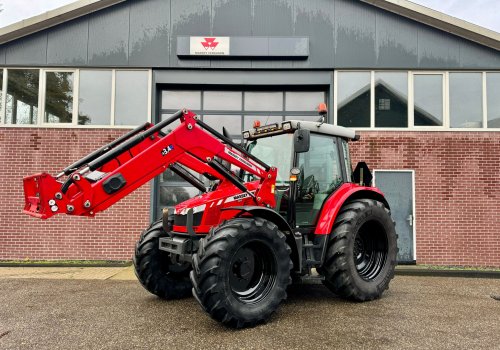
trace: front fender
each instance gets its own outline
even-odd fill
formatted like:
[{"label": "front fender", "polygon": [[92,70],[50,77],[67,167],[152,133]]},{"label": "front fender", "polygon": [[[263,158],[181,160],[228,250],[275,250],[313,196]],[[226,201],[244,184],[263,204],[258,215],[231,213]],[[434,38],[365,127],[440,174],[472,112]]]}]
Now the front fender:
[{"label": "front fender", "polygon": [[330,196],[327,199],[324,203],[314,232],[317,235],[326,235],[330,234],[337,215],[340,209],[346,201],[353,199],[365,198],[374,199],[380,201],[389,209],[389,206],[382,192],[378,188],[361,186],[353,183],[344,183]]}]

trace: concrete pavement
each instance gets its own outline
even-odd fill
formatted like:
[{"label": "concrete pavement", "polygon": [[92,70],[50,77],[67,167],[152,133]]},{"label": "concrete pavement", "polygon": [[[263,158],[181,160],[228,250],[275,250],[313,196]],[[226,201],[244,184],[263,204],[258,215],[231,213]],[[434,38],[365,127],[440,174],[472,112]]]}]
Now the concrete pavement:
[{"label": "concrete pavement", "polygon": [[[500,294],[500,280],[428,277],[396,276],[382,299],[366,303],[353,303],[337,298],[321,285],[292,286],[289,291],[289,298],[267,324],[239,331],[227,329],[209,318],[192,298],[173,301],[163,301],[145,291],[138,282],[129,280],[135,278],[130,268],[80,271],[76,268],[67,268],[65,273],[46,275],[69,277],[64,279],[36,279],[27,277],[31,273],[20,271],[16,278],[11,270],[8,274],[1,268],[0,276],[0,349],[288,349],[468,349],[500,349],[500,301],[491,298],[491,294]],[[100,279],[87,279],[90,275]]]}]

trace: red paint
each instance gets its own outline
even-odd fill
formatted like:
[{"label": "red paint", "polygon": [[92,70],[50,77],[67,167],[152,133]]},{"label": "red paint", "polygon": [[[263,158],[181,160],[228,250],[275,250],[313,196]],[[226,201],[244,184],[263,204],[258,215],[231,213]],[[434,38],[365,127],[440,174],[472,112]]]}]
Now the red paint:
[{"label": "red paint", "polygon": [[382,192],[378,188],[361,186],[351,183],[345,183],[339,188],[325,201],[316,226],[314,233],[318,235],[328,235],[331,231],[337,215],[344,202],[353,194],[360,191],[371,191],[379,194],[383,196]]}]

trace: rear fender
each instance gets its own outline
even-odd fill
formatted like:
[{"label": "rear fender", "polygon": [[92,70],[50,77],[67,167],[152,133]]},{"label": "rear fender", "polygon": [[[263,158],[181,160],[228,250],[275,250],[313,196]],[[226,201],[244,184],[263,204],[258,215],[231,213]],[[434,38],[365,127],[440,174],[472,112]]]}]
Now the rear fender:
[{"label": "rear fender", "polygon": [[382,202],[390,210],[389,206],[382,192],[378,188],[361,186],[353,183],[346,183],[341,186],[325,201],[314,232],[317,235],[329,235],[331,231],[337,215],[341,207],[348,201],[355,199],[364,198],[373,199]]},{"label": "rear fender", "polygon": [[224,208],[221,210],[228,211],[233,210],[241,212],[236,216],[238,216],[244,213],[247,213],[255,217],[259,217],[272,222],[277,225],[278,229],[285,234],[287,243],[290,247],[292,251],[291,255],[292,261],[294,265],[294,270],[299,271],[301,270],[302,258],[302,254],[298,254],[301,249],[299,249],[297,241],[299,241],[301,246],[301,237],[295,238],[292,229],[286,220],[286,219],[272,209],[260,206],[238,206],[234,207]]}]

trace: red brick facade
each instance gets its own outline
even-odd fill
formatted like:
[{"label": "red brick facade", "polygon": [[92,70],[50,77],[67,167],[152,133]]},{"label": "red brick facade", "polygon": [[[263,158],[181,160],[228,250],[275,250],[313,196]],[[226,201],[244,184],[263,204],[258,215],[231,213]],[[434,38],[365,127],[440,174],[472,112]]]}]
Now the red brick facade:
[{"label": "red brick facade", "polygon": [[126,130],[98,129],[0,128],[0,259],[74,259],[131,260],[134,245],[140,233],[149,224],[150,186],[146,185],[122,200],[108,210],[99,214],[94,218],[74,217],[62,215],[57,215],[45,221],[33,218],[21,213],[23,201],[22,177],[43,171],[55,174],[69,164],[122,134]]},{"label": "red brick facade", "polygon": [[[500,133],[488,132],[393,132],[371,131],[362,133],[361,142],[351,144],[353,163],[364,159],[372,169],[415,169],[416,194],[417,263],[424,264],[484,266],[500,266]],[[70,129],[10,128],[0,127],[0,259],[85,259],[128,260],[132,257],[134,243],[142,229],[148,225],[150,208],[150,186],[146,185],[94,219],[58,215],[46,221],[41,221],[22,214],[23,201],[22,176],[44,171],[54,174],[73,161],[120,135],[124,131],[107,129]]]},{"label": "red brick facade", "polygon": [[351,152],[354,164],[360,160],[366,161],[372,169],[411,169],[415,171],[416,211],[416,239],[417,263],[423,264],[480,266],[500,266],[500,133],[489,132],[361,132],[361,142],[351,144]]}]

